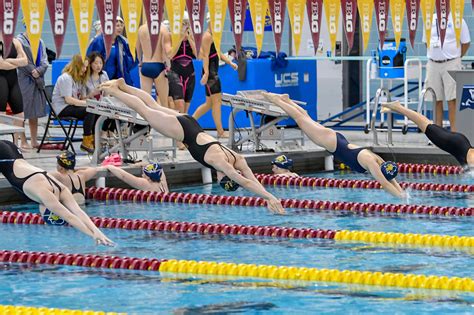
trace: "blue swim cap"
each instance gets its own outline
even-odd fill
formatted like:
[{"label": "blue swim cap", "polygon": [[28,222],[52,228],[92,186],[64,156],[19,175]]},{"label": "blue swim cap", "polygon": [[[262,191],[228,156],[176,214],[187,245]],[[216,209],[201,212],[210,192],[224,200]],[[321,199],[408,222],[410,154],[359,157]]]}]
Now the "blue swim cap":
[{"label": "blue swim cap", "polygon": [[62,167],[69,170],[74,170],[76,163],[76,157],[74,153],[68,151],[62,153],[57,156],[57,163]]},{"label": "blue swim cap", "polygon": [[395,162],[389,161],[387,161],[381,164],[381,171],[384,176],[387,180],[391,180],[395,178],[398,174],[398,170],[399,170],[398,166]]},{"label": "blue swim cap", "polygon": [[144,174],[148,176],[153,182],[160,182],[163,172],[163,170],[160,164],[156,163],[152,163],[147,165],[143,168],[143,170]]},{"label": "blue swim cap", "polygon": [[272,162],[272,164],[277,166],[277,167],[289,170],[293,165],[293,161],[292,159],[288,159],[285,155],[279,155],[281,156],[277,156]]},{"label": "blue swim cap", "polygon": [[236,191],[240,186],[238,183],[231,179],[227,176],[225,176],[221,179],[220,184],[220,186],[225,190],[230,192],[231,191]]},{"label": "blue swim cap", "polygon": [[53,212],[46,208],[43,214],[42,213],[42,217],[46,224],[51,225],[55,225],[59,226],[66,225],[67,223],[64,219],[59,216],[55,215]]}]

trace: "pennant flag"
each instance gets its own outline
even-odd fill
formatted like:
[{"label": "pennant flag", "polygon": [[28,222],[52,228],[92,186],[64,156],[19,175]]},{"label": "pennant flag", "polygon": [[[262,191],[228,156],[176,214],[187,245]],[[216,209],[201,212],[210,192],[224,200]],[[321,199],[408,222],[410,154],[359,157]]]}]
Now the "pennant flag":
[{"label": "pennant flag", "polygon": [[256,42],[257,50],[257,55],[260,55],[261,50],[263,42],[264,34],[265,23],[267,10],[268,8],[268,4],[267,0],[249,0],[251,16],[252,21],[254,30],[254,34]]},{"label": "pennant flag", "polygon": [[373,0],[358,0],[357,5],[358,3],[358,8],[360,19],[360,26],[362,34],[363,40],[363,50],[365,51],[368,45],[370,38],[371,29],[373,16],[374,4]]},{"label": "pennant flag", "polygon": [[164,0],[143,0],[143,6],[149,32],[151,42],[152,50],[152,55],[154,54],[158,41],[162,18],[164,10]]},{"label": "pennant flag", "polygon": [[323,9],[322,5],[322,0],[308,0],[306,5],[308,18],[310,26],[310,30],[311,32],[315,56],[318,50],[319,44],[320,29]]},{"label": "pennant flag", "polygon": [[449,0],[436,0],[437,23],[437,25],[439,32],[441,44],[442,47],[444,45],[444,41],[448,24],[448,15],[449,17],[450,9]]},{"label": "pennant flag", "polygon": [[413,49],[414,47],[414,42],[416,35],[416,31],[418,23],[418,16],[419,12],[420,0],[406,0],[407,21],[410,40],[410,42]]},{"label": "pennant flag", "polygon": [[[304,16],[306,0],[292,0],[288,2],[288,10],[290,22],[296,55],[298,56],[301,43],[301,38],[303,30],[304,20]],[[281,42],[281,37],[280,40]]]},{"label": "pennant flag", "polygon": [[[278,54],[280,50],[281,46],[281,41],[284,25],[285,16],[286,12],[286,0],[269,0],[269,4],[270,14],[276,49],[276,53]],[[303,22],[299,22],[300,24]]]},{"label": "pennant flag", "polygon": [[392,24],[397,48],[399,47],[402,31],[403,22],[405,10],[405,0],[391,0],[390,3],[390,7],[392,18]]},{"label": "pennant flag", "polygon": [[[234,38],[236,44],[237,52],[241,50],[242,38],[244,29],[246,14],[247,0],[228,0],[229,9],[232,29],[233,30]],[[239,54],[237,53],[237,57]]]},{"label": "pennant flag", "polygon": [[345,32],[348,45],[348,52],[350,52],[353,46],[354,35],[356,26],[357,16],[357,0],[342,0],[341,5],[343,20],[343,25]]},{"label": "pennant flag", "polygon": [[227,0],[209,0],[208,3],[209,10],[211,22],[214,45],[215,45],[217,52],[220,52],[221,40],[225,21],[227,5]]},{"label": "pennant flag", "polygon": [[338,23],[340,12],[340,0],[325,0],[324,3],[325,12],[331,44],[331,50],[334,51],[335,47],[338,29]]},{"label": "pennant flag", "polygon": [[72,0],[72,9],[75,21],[75,25],[79,44],[80,53],[83,59],[85,59],[90,35],[93,16],[94,6],[94,0]]},{"label": "pennant flag", "polygon": [[427,47],[430,47],[431,33],[432,24],[432,20],[434,9],[434,0],[421,0],[420,4],[422,13],[422,18],[424,23],[424,27],[426,40]]},{"label": "pennant flag", "polygon": [[377,28],[379,33],[380,47],[383,48],[385,37],[387,30],[388,22],[389,0],[374,0],[375,6],[377,24]]},{"label": "pennant flag", "polygon": [[4,43],[3,51],[3,55],[5,59],[9,55],[14,36],[15,36],[15,30],[17,22],[19,7],[20,5],[19,0],[0,0],[0,17],[1,33],[3,37],[3,45]]},{"label": "pennant flag", "polygon": [[[142,0],[120,0],[120,5],[127,33],[127,38],[129,42],[130,52],[135,60],[137,37],[138,39],[138,29],[139,29],[142,12]],[[154,52],[154,48],[152,48],[152,52]],[[147,25],[150,26],[149,22]]]},{"label": "pennant flag", "polygon": [[181,37],[181,32],[183,20],[183,16],[185,8],[185,0],[165,0],[165,3],[168,15],[168,18],[170,22],[170,27],[172,39],[172,45],[176,45],[180,41]]},{"label": "pennant flag", "polygon": [[47,6],[49,14],[56,50],[56,55],[58,59],[61,53],[61,52],[67,25],[69,11],[70,5],[70,0],[47,0]]},{"label": "pennant flag", "polygon": [[194,35],[194,39],[196,44],[196,49],[198,53],[200,50],[203,32],[204,20],[205,7],[206,1],[204,0],[186,0],[187,11],[188,11],[190,18],[191,28]]},{"label": "pennant flag", "polygon": [[106,58],[107,60],[110,53],[111,48],[113,44],[112,42],[114,38],[116,19],[118,12],[119,4],[119,0],[96,0],[96,4],[99,18],[101,22],[102,33],[103,35],[106,52]]},{"label": "pennant flag", "polygon": [[464,1],[462,0],[451,0],[450,3],[451,11],[456,38],[456,42],[458,47],[460,46],[460,41],[462,25],[463,16],[464,8]]},{"label": "pennant flag", "polygon": [[21,3],[26,29],[32,52],[33,58],[34,63],[36,63],[37,54],[41,37],[44,15],[45,8],[46,4],[46,0],[21,0]]}]

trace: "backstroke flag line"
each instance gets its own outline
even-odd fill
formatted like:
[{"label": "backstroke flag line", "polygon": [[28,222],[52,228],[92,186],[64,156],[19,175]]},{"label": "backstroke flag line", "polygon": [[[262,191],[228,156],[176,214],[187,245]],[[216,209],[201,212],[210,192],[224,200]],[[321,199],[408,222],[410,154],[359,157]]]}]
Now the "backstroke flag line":
[{"label": "backstroke flag line", "polygon": [[414,48],[414,43],[416,35],[416,32],[418,24],[418,17],[420,4],[420,0],[406,0],[407,21],[410,41],[412,48]]},{"label": "backstroke flag line", "polygon": [[439,32],[440,42],[441,40],[441,46],[443,46],[446,33],[446,31],[448,24],[448,18],[450,11],[450,1],[448,0],[436,0],[435,5],[436,3],[437,21],[437,28]]},{"label": "backstroke flag line", "polygon": [[[134,59],[135,59],[137,39],[138,37],[138,30],[140,23],[142,12],[142,0],[120,0],[120,5],[127,33],[127,38],[129,42],[130,51]],[[152,51],[153,53],[156,46],[156,43],[154,48],[152,45]]]},{"label": "backstroke flag line", "polygon": [[315,56],[318,50],[322,16],[323,6],[322,0],[307,0],[306,8],[311,32]]},{"label": "backstroke flag line", "polygon": [[380,47],[382,49],[384,44],[385,36],[387,31],[388,23],[389,0],[374,0],[375,4],[376,19],[377,23],[377,28],[379,33]]},{"label": "backstroke flag line", "polygon": [[31,47],[33,58],[33,62],[36,63],[37,54],[41,37],[44,15],[46,4],[46,0],[22,0],[21,2],[25,25],[26,25],[26,30]]},{"label": "backstroke flag line", "polygon": [[346,38],[348,45],[348,52],[350,52],[353,46],[354,37],[356,25],[357,17],[357,0],[342,0],[341,5],[343,21],[343,27],[345,32]]},{"label": "backstroke flag line", "polygon": [[422,13],[422,19],[423,19],[425,35],[427,47],[430,47],[431,32],[432,24],[432,20],[434,9],[434,1],[436,0],[421,0],[420,5]]},{"label": "backstroke flag line", "polygon": [[461,46],[460,45],[460,41],[462,25],[463,16],[464,8],[464,0],[451,0],[450,2],[451,10],[453,21],[453,25],[455,32],[457,47]]},{"label": "backstroke flag line", "polygon": [[269,0],[270,15],[272,23],[272,28],[274,35],[275,45],[277,54],[279,53],[281,46],[281,40],[283,31],[286,12],[286,0]]},{"label": "backstroke flag line", "polygon": [[103,35],[106,52],[106,59],[108,59],[113,42],[114,38],[116,19],[118,13],[119,5],[119,0],[96,0],[96,4],[97,8],[98,16],[101,22],[102,33]]},{"label": "backstroke flag line", "polygon": [[178,45],[182,35],[181,33],[183,21],[183,16],[185,8],[185,0],[165,0],[166,10],[167,8],[168,18],[170,23],[170,27],[172,39],[172,46]]},{"label": "backstroke flag line", "polygon": [[158,42],[164,7],[164,0],[143,0],[144,13],[147,21],[147,25],[149,32],[152,49],[152,56],[154,53]]},{"label": "backstroke flag line", "polygon": [[305,9],[306,0],[292,0],[288,2],[288,10],[290,21],[290,23],[295,51],[297,56],[299,55],[299,51],[301,43],[301,38],[303,30]]},{"label": "backstroke flag line", "polygon": [[70,0],[47,0],[47,6],[51,23],[51,27],[55,43],[56,53],[57,59],[61,54],[62,48],[66,31],[70,5]]},{"label": "backstroke flag line", "polygon": [[373,16],[374,2],[373,0],[358,0],[357,5],[358,3],[358,11],[359,11],[361,31],[363,39],[363,50],[365,51],[367,47],[369,42]]},{"label": "backstroke flag line", "polygon": [[[260,55],[261,50],[263,42],[264,34],[265,23],[267,10],[268,8],[268,4],[267,0],[249,0],[251,16],[253,25],[254,34],[256,42],[257,50],[257,55]],[[298,0],[293,0],[296,1]]]},{"label": "backstroke flag line", "polygon": [[4,58],[6,58],[9,54],[15,33],[20,3],[19,4],[19,0],[0,0],[0,22],[2,26],[1,32],[3,39],[3,45],[4,43],[3,52]]},{"label": "backstroke flag line", "polygon": [[239,56],[238,52],[240,52],[242,44],[242,40],[244,29],[246,14],[247,0],[228,0],[229,12],[230,13],[231,25],[234,36],[234,38],[236,45],[237,52],[237,56]]},{"label": "backstroke flag line", "polygon": [[340,12],[340,0],[324,0],[325,13],[328,29],[331,45],[331,50],[334,51],[335,47],[338,29],[338,23]]},{"label": "backstroke flag line", "polygon": [[196,49],[199,54],[202,38],[204,30],[204,16],[206,4],[206,0],[186,0],[187,13],[189,13],[191,29],[194,35],[196,45]]},{"label": "backstroke flag line", "polygon": [[390,0],[390,8],[392,19],[392,25],[397,48],[398,48],[400,43],[402,32],[403,23],[405,11],[405,0]]},{"label": "backstroke flag line", "polygon": [[214,44],[217,52],[220,52],[221,40],[225,21],[227,6],[227,0],[209,0],[208,3],[209,10],[212,27],[212,31]]},{"label": "backstroke flag line", "polygon": [[90,35],[93,16],[94,6],[94,0],[72,0],[72,9],[74,17],[77,36],[81,55],[83,59],[85,59]]}]

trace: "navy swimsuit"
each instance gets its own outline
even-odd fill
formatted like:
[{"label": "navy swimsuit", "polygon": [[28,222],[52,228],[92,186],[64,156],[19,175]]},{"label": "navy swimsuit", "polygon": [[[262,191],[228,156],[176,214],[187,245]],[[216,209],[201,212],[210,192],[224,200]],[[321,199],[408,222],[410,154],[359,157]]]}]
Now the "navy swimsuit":
[{"label": "navy swimsuit", "polygon": [[365,173],[366,169],[359,164],[358,159],[359,152],[365,149],[363,148],[351,149],[348,147],[349,143],[345,137],[341,133],[336,132],[337,140],[336,150],[332,153],[335,158],[343,162],[351,168],[351,170],[361,173]]}]

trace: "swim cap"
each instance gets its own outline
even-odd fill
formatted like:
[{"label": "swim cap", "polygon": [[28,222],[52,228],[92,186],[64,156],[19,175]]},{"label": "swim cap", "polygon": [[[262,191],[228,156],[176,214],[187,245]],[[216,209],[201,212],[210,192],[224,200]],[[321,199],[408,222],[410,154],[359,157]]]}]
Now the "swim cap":
[{"label": "swim cap", "polygon": [[67,223],[64,219],[59,216],[54,214],[53,212],[46,208],[43,214],[42,213],[42,217],[46,224],[51,225],[55,225],[59,226],[66,225]]},{"label": "swim cap", "polygon": [[57,156],[57,163],[62,167],[69,170],[74,170],[76,163],[76,161],[75,154],[71,152],[67,151],[62,153]]},{"label": "swim cap", "polygon": [[381,171],[384,176],[387,180],[391,180],[395,178],[398,174],[398,166],[395,162],[389,161],[387,161],[381,164]]},{"label": "swim cap", "polygon": [[231,179],[227,176],[225,176],[221,179],[220,184],[220,185],[224,190],[229,191],[236,191],[240,186],[238,183]]},{"label": "swim cap", "polygon": [[143,170],[144,174],[148,176],[153,182],[160,182],[162,176],[163,170],[160,164],[156,163],[152,163],[147,165],[143,168]]},{"label": "swim cap", "polygon": [[292,159],[288,159],[285,155],[279,155],[281,156],[277,156],[272,162],[272,164],[273,164],[280,168],[286,169],[290,169],[293,165],[293,161]]}]

